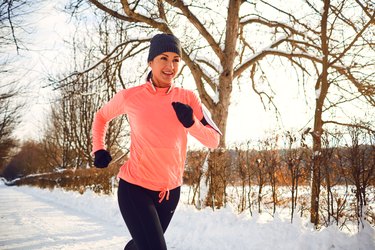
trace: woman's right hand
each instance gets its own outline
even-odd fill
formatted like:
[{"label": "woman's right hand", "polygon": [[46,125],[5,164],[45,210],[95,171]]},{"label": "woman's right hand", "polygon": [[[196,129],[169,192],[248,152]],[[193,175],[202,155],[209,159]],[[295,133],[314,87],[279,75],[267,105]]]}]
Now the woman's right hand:
[{"label": "woman's right hand", "polygon": [[94,161],[94,166],[98,168],[104,168],[108,167],[109,164],[112,160],[112,158],[110,154],[107,150],[101,149],[95,152],[94,153],[95,158]]}]

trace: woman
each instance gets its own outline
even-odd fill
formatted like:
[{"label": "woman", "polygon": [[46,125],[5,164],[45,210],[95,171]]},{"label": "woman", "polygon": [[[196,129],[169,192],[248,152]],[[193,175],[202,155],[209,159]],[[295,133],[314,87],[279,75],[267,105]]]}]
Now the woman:
[{"label": "woman", "polygon": [[158,34],[151,39],[148,60],[148,64],[151,70],[146,83],[135,87],[123,90],[118,93],[96,113],[93,123],[93,150],[95,157],[94,166],[101,168],[107,167],[112,159],[110,153],[105,150],[104,139],[108,122],[119,115],[126,114],[130,123],[131,135],[130,158],[121,168],[118,175],[119,179],[118,200],[121,213],[133,239],[126,245],[125,249],[138,249],[146,250],[167,249],[164,234],[169,224],[179,200],[180,190],[186,156],[187,134],[189,133],[196,138],[204,145],[210,148],[216,148],[219,143],[221,133],[208,117],[204,117],[201,103],[195,94],[191,91],[174,86],[173,80],[178,72],[181,59],[181,48],[179,40],[175,36],[168,34]]}]

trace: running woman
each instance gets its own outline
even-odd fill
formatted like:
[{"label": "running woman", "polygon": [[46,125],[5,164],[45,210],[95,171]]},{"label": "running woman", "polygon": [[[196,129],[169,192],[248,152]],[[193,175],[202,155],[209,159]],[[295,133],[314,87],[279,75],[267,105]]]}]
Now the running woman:
[{"label": "running woman", "polygon": [[94,165],[99,168],[106,168],[112,159],[104,144],[104,140],[108,123],[113,119],[121,115],[127,115],[130,125],[131,142],[129,158],[120,169],[119,174],[118,202],[123,219],[133,239],[126,244],[124,249],[151,250],[167,249],[164,234],[170,222],[179,201],[187,147],[187,137],[188,133],[197,139],[205,146],[211,148],[216,148],[219,144],[221,132],[208,116],[207,111],[202,105],[199,99],[192,91],[176,87],[173,81],[179,70],[182,52],[180,42],[173,34],[157,34],[151,39],[148,58],[148,64],[151,70],[144,84],[120,91],[96,113],[92,126],[94,161]]}]

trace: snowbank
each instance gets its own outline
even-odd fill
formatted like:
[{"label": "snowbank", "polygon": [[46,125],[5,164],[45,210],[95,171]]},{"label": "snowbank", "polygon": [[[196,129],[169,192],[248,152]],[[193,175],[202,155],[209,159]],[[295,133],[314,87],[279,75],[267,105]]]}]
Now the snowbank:
[{"label": "snowbank", "polygon": [[[166,234],[166,238],[169,249],[232,249],[263,249],[309,249],[313,250],[330,249],[375,249],[375,229],[368,225],[358,233],[351,235],[341,232],[334,226],[318,231],[313,230],[311,224],[296,217],[293,224],[279,216],[272,219],[263,215],[256,214],[251,217],[246,213],[238,215],[229,207],[214,211],[210,208],[198,210],[184,202],[183,196],[174,217]],[[12,189],[30,196],[36,200],[59,208],[63,211],[74,211],[98,224],[103,224],[107,230],[115,231],[124,231],[124,242],[128,240],[128,234],[118,209],[116,196],[101,196],[89,191],[82,195],[74,192],[68,192],[58,189],[50,191],[29,187],[7,187],[1,184],[0,192],[8,192]],[[103,245],[114,246],[110,238],[99,238],[97,240],[98,249],[103,249]],[[0,240],[0,249],[7,249],[6,240]],[[60,241],[61,247],[55,249],[64,249],[64,244],[70,244],[71,242]],[[2,230],[11,227],[16,225],[1,225]],[[122,245],[121,241],[113,249],[121,249]],[[78,246],[82,246],[76,238],[79,244],[74,249],[86,249]],[[18,209],[33,209],[22,207]],[[1,203],[7,201],[1,199]]]}]

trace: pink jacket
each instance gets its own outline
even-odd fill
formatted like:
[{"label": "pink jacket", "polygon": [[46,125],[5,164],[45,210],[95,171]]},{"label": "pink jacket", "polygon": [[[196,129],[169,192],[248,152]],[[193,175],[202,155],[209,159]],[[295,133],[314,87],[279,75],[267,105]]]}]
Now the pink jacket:
[{"label": "pink jacket", "polygon": [[[128,160],[120,169],[118,177],[132,183],[154,191],[161,191],[162,196],[162,200],[169,191],[181,185],[186,157],[187,135],[189,133],[206,146],[210,148],[215,148],[219,145],[220,136],[218,132],[208,125],[204,126],[200,121],[203,117],[202,108],[200,101],[192,91],[172,86],[168,89],[162,88],[155,88],[149,81],[145,84],[120,91],[106,104],[96,113],[93,123],[92,131],[93,137],[93,152],[101,149],[105,149],[104,140],[108,122],[119,115],[127,114],[131,129],[131,137],[130,156]],[[180,123],[172,106],[172,102],[180,102],[192,106],[195,123],[190,128],[186,128]]]}]

